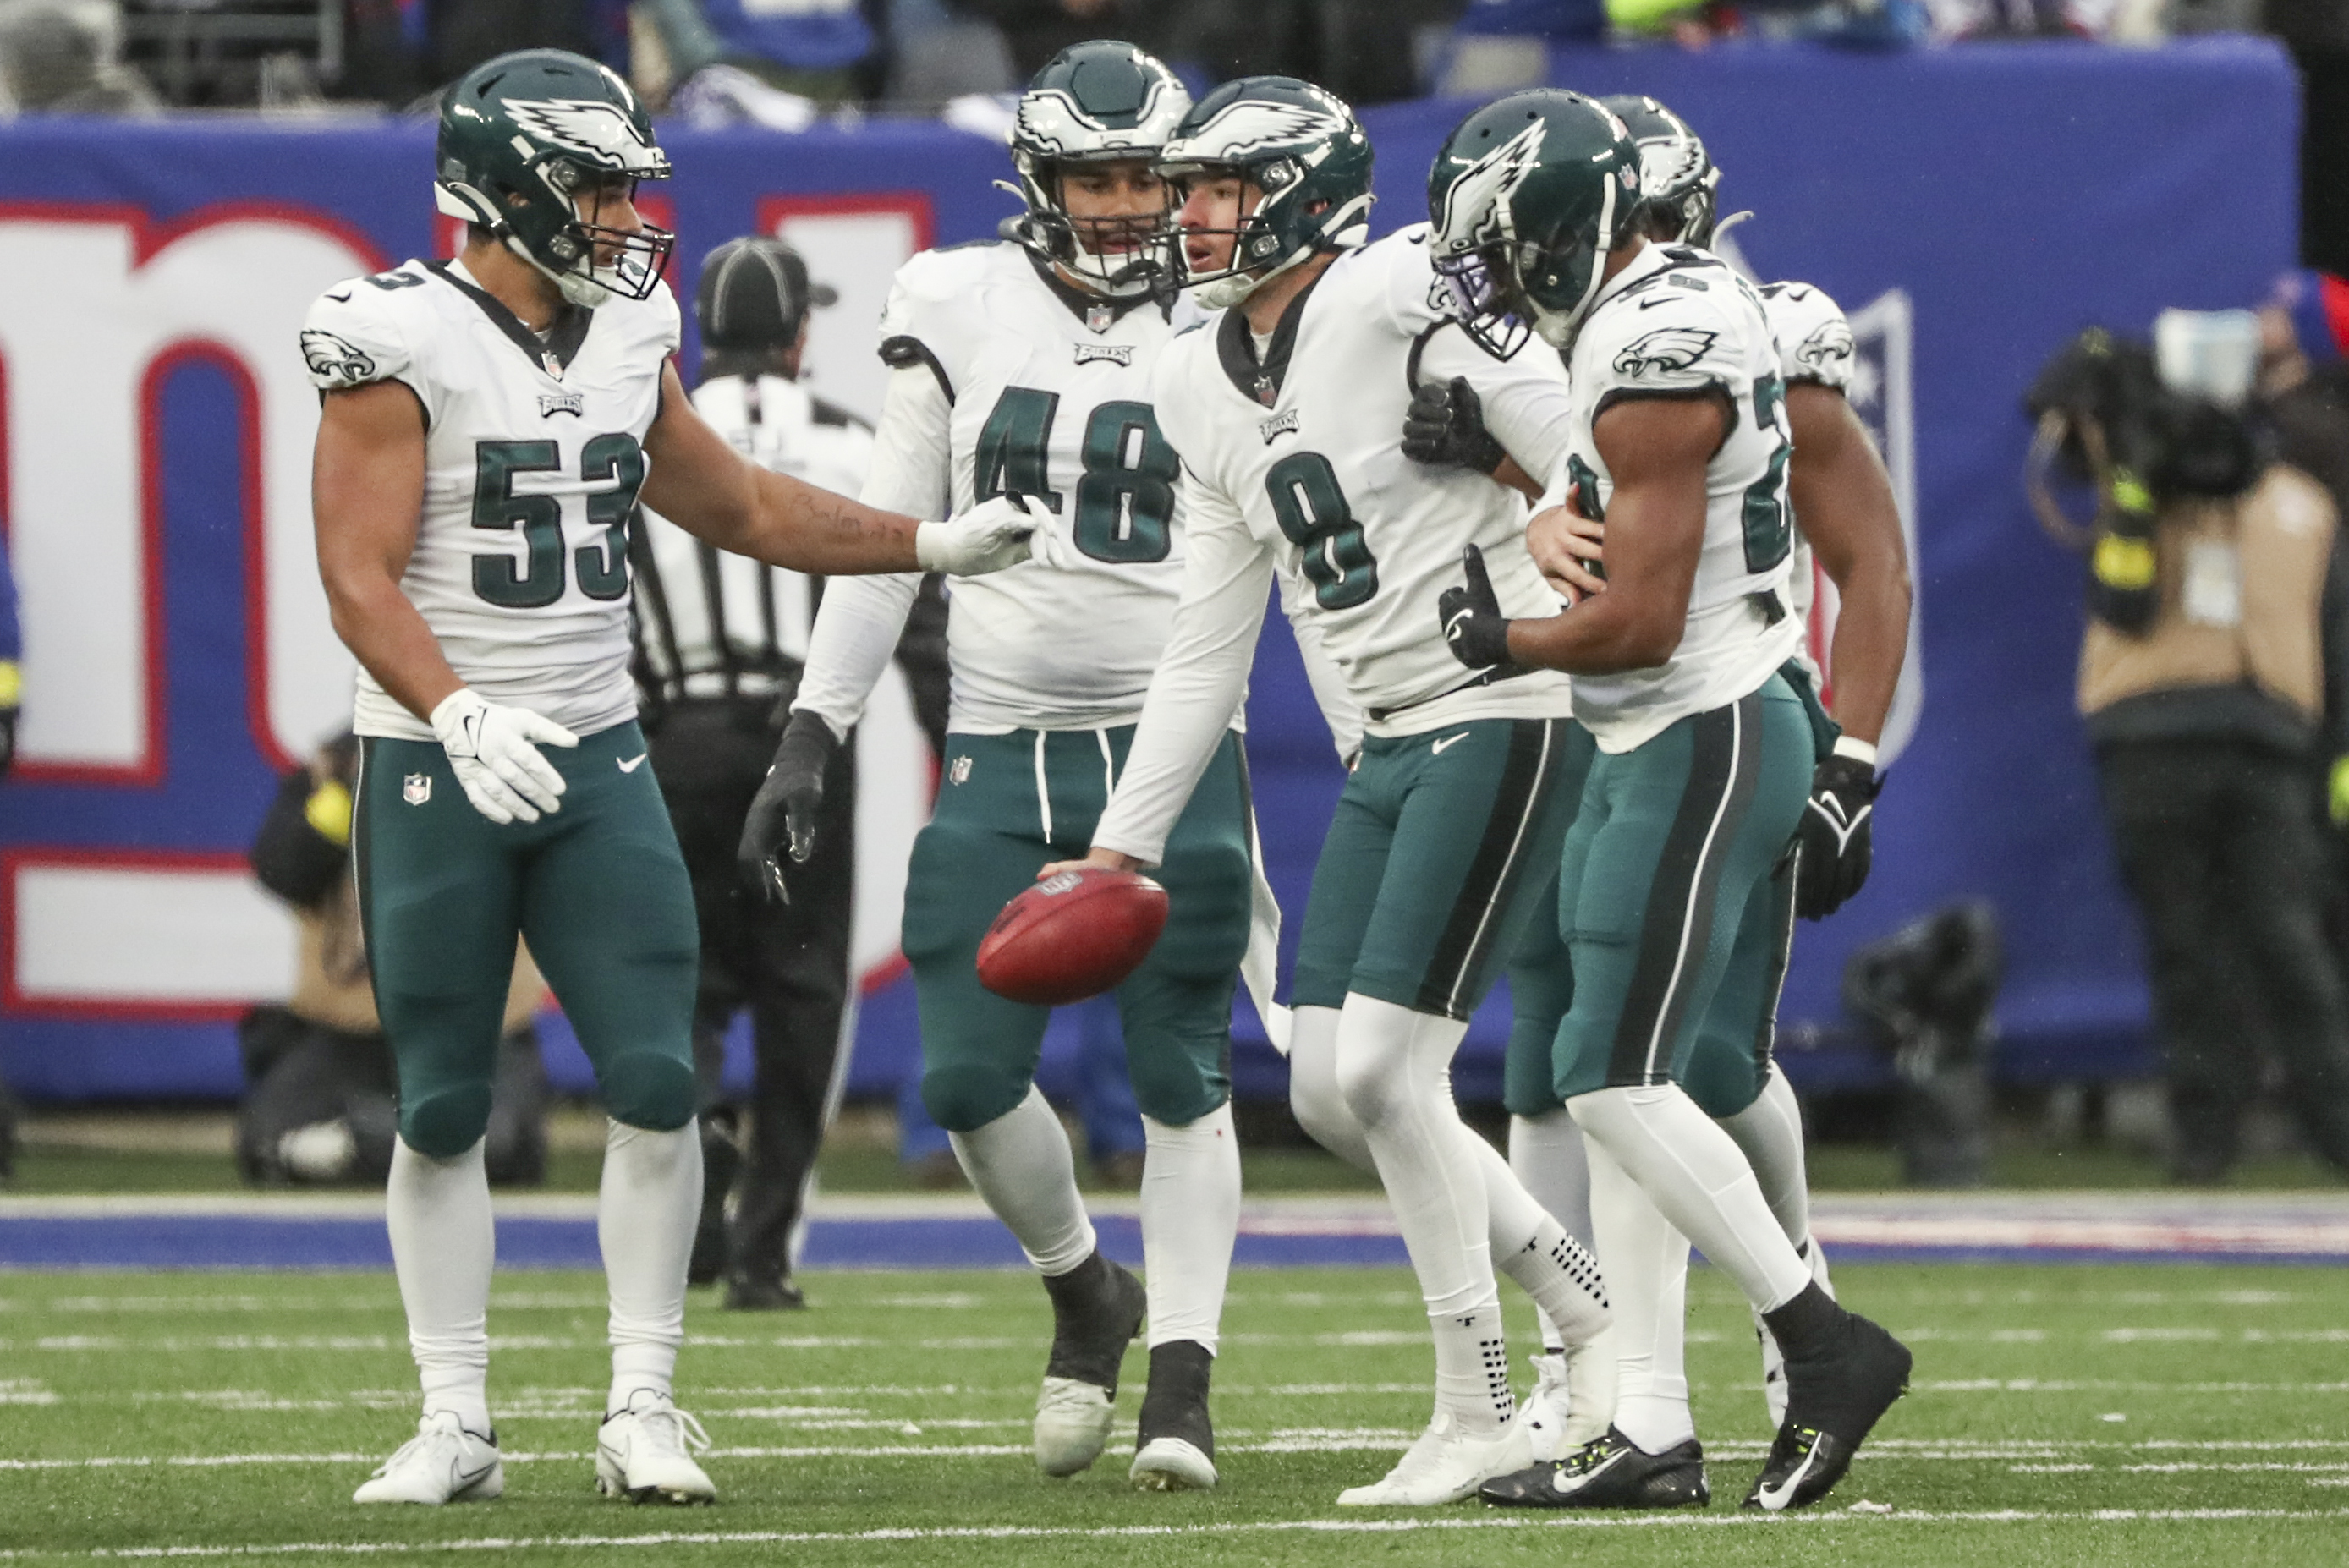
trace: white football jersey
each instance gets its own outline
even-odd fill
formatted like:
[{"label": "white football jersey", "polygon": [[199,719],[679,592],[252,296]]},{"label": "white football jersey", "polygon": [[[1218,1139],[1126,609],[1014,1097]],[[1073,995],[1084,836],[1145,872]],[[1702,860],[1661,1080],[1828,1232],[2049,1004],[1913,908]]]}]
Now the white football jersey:
[{"label": "white football jersey", "polygon": [[1176,328],[1156,303],[1104,303],[1050,277],[1021,245],[995,242],[922,253],[902,266],[881,323],[883,357],[900,370],[926,366],[950,402],[946,429],[947,489],[923,514],[944,518],[1005,491],[1025,497],[1059,540],[1064,565],[1031,562],[951,584],[948,624],[953,729],[971,733],[1098,727],[1133,723],[1168,634],[1185,566],[1184,526],[1177,494],[1179,463],[1151,406],[1152,371]]},{"label": "white football jersey", "polygon": [[1671,657],[1659,668],[1576,677],[1577,715],[1609,754],[1635,748],[1682,718],[1731,703],[1760,687],[1801,645],[1803,624],[1792,612],[1789,565],[1793,543],[1785,471],[1792,450],[1776,348],[1759,295],[1723,262],[1697,247],[1651,244],[1602,289],[1570,350],[1568,368],[1574,405],[1569,456],[1556,482],[1571,491],[1582,514],[1601,521],[1614,484],[1590,433],[1596,418],[1617,401],[1645,397],[1684,397],[1716,390],[1728,401],[1730,429],[1707,468],[1708,516],[1683,637]]},{"label": "white football jersey", "polygon": [[[690,696],[706,681],[712,695],[719,688],[719,624],[738,653],[757,656],[769,646],[792,659],[805,659],[812,613],[809,577],[739,554],[715,551],[658,514],[646,510],[646,542],[664,590],[665,635],[647,638],[647,653],[658,676],[677,674],[663,667],[673,652]],[[693,389],[691,401],[705,421],[750,462],[838,494],[855,495],[866,480],[874,448],[871,427],[788,379],[773,375],[751,377],[715,376]],[[719,601],[713,616],[709,578],[714,574]]]},{"label": "white football jersey", "polygon": [[[411,261],[393,271],[337,284],[313,304],[300,340],[315,384],[326,391],[396,379],[416,393],[426,418],[426,476],[419,537],[400,584],[460,677],[491,701],[522,707],[586,736],[635,717],[637,696],[630,677],[628,521],[647,469],[640,443],[658,411],[663,366],[678,344],[678,308],[664,284],[644,302],[616,300],[591,312],[568,307],[543,338],[532,333],[454,263]],[[430,740],[435,733],[360,671],[354,724],[359,735]]]},{"label": "white football jersey", "polygon": [[1178,341],[1161,368],[1156,398],[1164,426],[1198,488],[1297,591],[1292,606],[1319,625],[1321,645],[1378,735],[1406,735],[1474,717],[1565,716],[1570,708],[1568,680],[1551,671],[1494,681],[1464,669],[1444,643],[1437,606],[1442,591],[1461,582],[1464,547],[1478,545],[1506,614],[1547,617],[1559,605],[1525,549],[1526,500],[1481,473],[1415,463],[1400,449],[1401,428],[1415,387],[1464,376],[1478,392],[1488,428],[1530,473],[1547,472],[1563,450],[1571,401],[1557,357],[1536,346],[1503,362],[1479,349],[1452,321],[1428,257],[1423,223],[1340,256],[1285,315],[1258,358],[1246,315],[1236,309]]},{"label": "white football jersey", "polygon": [[[1763,286],[1759,292],[1774,341],[1782,380],[1789,387],[1806,380],[1848,395],[1856,363],[1856,344],[1847,321],[1837,302],[1822,291],[1802,283],[1782,282]],[[1808,627],[1817,593],[1817,576],[1813,553],[1801,531],[1801,520],[1797,516],[1791,568],[1791,606],[1796,619]],[[1821,674],[1809,654],[1807,638],[1800,656],[1816,679]]]}]

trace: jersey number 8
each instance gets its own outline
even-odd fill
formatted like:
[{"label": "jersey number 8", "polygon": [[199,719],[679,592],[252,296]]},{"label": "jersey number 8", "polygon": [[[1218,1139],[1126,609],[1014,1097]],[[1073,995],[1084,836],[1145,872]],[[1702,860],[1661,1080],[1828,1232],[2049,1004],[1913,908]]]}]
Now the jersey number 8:
[{"label": "jersey number 8", "polygon": [[[1081,443],[1081,473],[1077,485],[1072,536],[1079,550],[1092,559],[1117,564],[1152,563],[1168,559],[1179,459],[1160,432],[1150,405],[1112,400],[1095,407],[1087,421]],[[1050,488],[1049,444],[1060,395],[1016,387],[1006,389],[981,429],[975,456],[975,499],[982,501],[1006,492],[1034,498],[1058,514],[1063,498]]]}]

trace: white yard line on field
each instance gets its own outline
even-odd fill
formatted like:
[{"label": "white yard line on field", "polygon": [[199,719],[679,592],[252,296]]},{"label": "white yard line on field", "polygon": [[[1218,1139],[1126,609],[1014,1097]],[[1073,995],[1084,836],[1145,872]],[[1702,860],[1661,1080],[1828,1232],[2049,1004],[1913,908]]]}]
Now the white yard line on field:
[{"label": "white yard line on field", "polygon": [[1772,1516],[1756,1511],[1714,1514],[1501,1516],[1332,1519],[1173,1525],[884,1528],[850,1532],[729,1531],[468,1538],[431,1542],[357,1542],[206,1545],[182,1544],[64,1551],[20,1550],[0,1553],[6,1559],[105,1560],[249,1556],[422,1554],[590,1548],[761,1545],[882,1544],[901,1542],[1224,1538],[1287,1533],[1345,1535],[1399,1534],[1424,1532],[1518,1530],[1613,1531],[1864,1526],[1906,1523],[1961,1524],[2285,1522],[2335,1522],[2349,1519],[2349,1510],[2283,1510],[2256,1509],[1913,1511],[1862,1502],[1846,1509]]}]

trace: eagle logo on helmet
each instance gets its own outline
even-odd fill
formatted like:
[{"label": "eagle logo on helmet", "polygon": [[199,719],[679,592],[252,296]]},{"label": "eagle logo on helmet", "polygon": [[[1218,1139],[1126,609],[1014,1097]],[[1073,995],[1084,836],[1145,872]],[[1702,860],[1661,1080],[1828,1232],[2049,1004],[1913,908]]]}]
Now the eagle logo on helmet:
[{"label": "eagle logo on helmet", "polygon": [[508,100],[505,108],[517,126],[539,140],[575,159],[615,172],[636,173],[667,169],[667,155],[640,133],[626,111],[616,104],[585,99]]},{"label": "eagle logo on helmet", "polygon": [[1089,113],[1073,94],[1058,88],[1032,88],[1020,97],[1013,134],[1014,145],[1026,144],[1032,157],[1063,156],[1080,152],[1098,156],[1129,147],[1138,155],[1155,155],[1164,139],[1164,127],[1187,107],[1188,99],[1178,81],[1171,77],[1153,80],[1133,127],[1122,129],[1106,126]]},{"label": "eagle logo on helmet", "polygon": [[339,387],[357,386],[374,377],[377,369],[370,355],[332,332],[312,329],[300,333],[300,345],[306,363],[314,377]]},{"label": "eagle logo on helmet", "polygon": [[1444,217],[1438,231],[1444,253],[1460,254],[1516,237],[1511,201],[1518,189],[1537,168],[1548,125],[1537,119],[1508,141],[1480,157],[1446,191]]},{"label": "eagle logo on helmet", "polygon": [[1849,362],[1856,355],[1856,344],[1850,329],[1845,322],[1838,320],[1824,324],[1812,333],[1796,350],[1795,359],[1798,365],[1821,375],[1830,375],[1842,364]]},{"label": "eagle logo on helmet", "polygon": [[1166,162],[1180,162],[1186,152],[1206,163],[1244,162],[1254,154],[1345,134],[1349,128],[1341,116],[1303,105],[1244,98],[1225,108],[1177,147],[1170,147],[1164,155]]},{"label": "eagle logo on helmet", "polygon": [[1718,337],[1718,333],[1693,328],[1666,327],[1647,334],[1623,348],[1613,360],[1612,368],[1619,374],[1635,378],[1653,373],[1668,374],[1687,369],[1702,358]]}]

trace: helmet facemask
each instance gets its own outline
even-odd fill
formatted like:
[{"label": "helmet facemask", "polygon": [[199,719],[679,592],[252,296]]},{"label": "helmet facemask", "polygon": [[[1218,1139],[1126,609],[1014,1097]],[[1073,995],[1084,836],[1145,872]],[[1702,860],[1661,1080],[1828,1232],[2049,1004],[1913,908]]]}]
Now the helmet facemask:
[{"label": "helmet facemask", "polygon": [[573,218],[541,242],[546,253],[542,257],[510,227],[506,243],[552,279],[571,304],[591,308],[614,296],[636,300],[647,299],[659,284],[674,248],[674,234],[641,222],[633,230],[592,221],[582,209],[587,206],[599,217],[607,207],[623,202],[633,210],[639,178],[618,179],[581,169],[568,160],[550,160],[541,166],[543,178],[569,209]]},{"label": "helmet facemask", "polygon": [[1174,210],[1170,190],[1155,211],[1102,217],[1079,217],[1068,210],[1064,182],[1072,170],[1113,163],[1147,161],[1143,155],[1122,151],[1114,157],[1091,159],[1019,160],[1021,181],[1017,190],[1030,210],[1018,222],[1020,242],[1081,281],[1092,291],[1112,299],[1135,298],[1167,289],[1178,264],[1172,253]]},{"label": "helmet facemask", "polygon": [[[1174,238],[1182,286],[1210,310],[1237,306],[1265,284],[1319,253],[1361,242],[1345,232],[1365,227],[1371,197],[1362,194],[1336,211],[1289,210],[1305,186],[1305,170],[1298,158],[1279,158],[1254,167],[1206,164],[1164,165],[1160,171],[1180,191],[1194,179],[1236,179],[1241,181],[1243,211],[1232,226],[1222,228],[1180,226]],[[1192,236],[1228,238],[1232,246],[1225,264],[1209,270],[1194,270],[1183,242]],[[1304,231],[1308,237],[1283,252],[1282,228]],[[1247,204],[1249,191],[1257,192],[1252,209]]]}]

